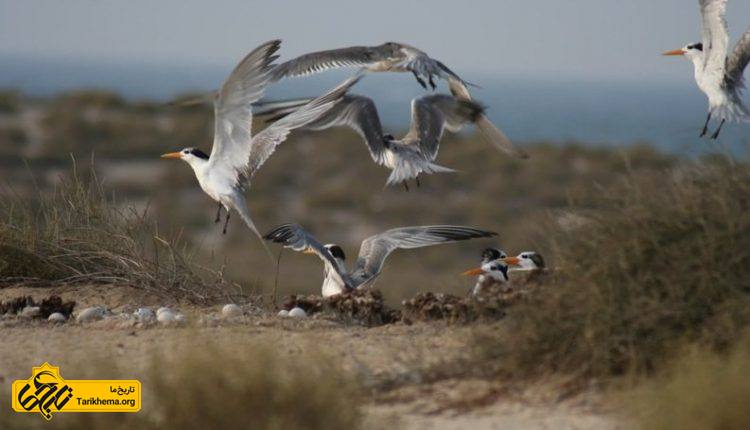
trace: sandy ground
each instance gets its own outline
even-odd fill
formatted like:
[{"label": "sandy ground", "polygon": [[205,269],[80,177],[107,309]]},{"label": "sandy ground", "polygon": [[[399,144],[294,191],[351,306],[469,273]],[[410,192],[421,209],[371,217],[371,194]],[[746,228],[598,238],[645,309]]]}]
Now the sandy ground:
[{"label": "sandy ground", "polygon": [[346,325],[323,319],[309,318],[302,320],[283,319],[263,314],[251,315],[229,322],[218,320],[219,307],[185,307],[132,289],[99,286],[49,289],[19,287],[0,289],[0,301],[27,294],[39,298],[55,293],[79,302],[78,310],[90,305],[105,305],[115,310],[128,310],[137,306],[156,306],[168,304],[186,313],[190,322],[183,327],[115,327],[104,322],[81,325],[73,322],[55,326],[45,321],[28,321],[5,317],[0,323],[0,384],[7,387],[11,380],[27,378],[31,367],[47,360],[64,369],[103,357],[114,360],[121,369],[144,369],[148,350],[173,348],[202,334],[224,343],[261,342],[291,354],[304,354],[308,348],[322,348],[340,358],[344,366],[353,372],[373,394],[365,407],[365,429],[399,428],[418,429],[615,429],[624,428],[607,409],[599,395],[593,392],[562,397],[554,383],[535,383],[527,387],[481,378],[434,377],[434,369],[441,369],[441,364],[455,362],[468,353],[466,341],[471,335],[471,326],[448,326],[440,323],[407,325],[399,324],[373,328]]}]

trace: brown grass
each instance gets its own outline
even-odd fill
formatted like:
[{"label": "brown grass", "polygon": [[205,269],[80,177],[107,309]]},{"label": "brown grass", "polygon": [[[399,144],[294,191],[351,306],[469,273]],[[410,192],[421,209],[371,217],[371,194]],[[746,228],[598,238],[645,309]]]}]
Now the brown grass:
[{"label": "brown grass", "polygon": [[729,354],[719,355],[704,349],[692,348],[667,372],[652,380],[648,380],[622,397],[625,401],[626,410],[634,417],[635,427],[644,430],[742,430],[750,428],[750,341],[750,337],[745,337],[738,347]]},{"label": "brown grass", "polygon": [[6,191],[0,201],[0,284],[26,283],[30,284],[73,283],[117,284],[146,289],[154,292],[201,301],[216,297],[239,293],[236,286],[225,282],[220,273],[194,264],[191,253],[179,235],[167,236],[161,233],[146,211],[140,211],[129,207],[121,208],[114,197],[106,195],[102,185],[93,173],[85,177],[77,172],[74,165],[72,173],[62,180],[52,192],[25,197]]},{"label": "brown grass", "polygon": [[[178,429],[182,430],[225,429],[357,429],[360,422],[360,390],[351,377],[338,366],[335,358],[319,353],[300,355],[283,355],[257,343],[237,345],[219,344],[200,336],[191,347],[184,346],[168,353],[152,354],[143,374],[139,376],[143,389],[141,411],[132,414],[98,413],[55,414],[50,422],[35,414],[0,413],[0,428],[11,430],[36,428],[109,430],[124,429]],[[111,362],[99,361],[99,364],[64,369],[64,375],[73,379],[113,377],[114,372],[124,379],[133,379],[135,363],[130,363],[127,369],[113,369]]]},{"label": "brown grass", "polygon": [[649,373],[663,366],[678,345],[694,341],[720,351],[735,344],[739,335],[750,323],[750,165],[719,160],[705,160],[666,171],[659,175],[627,175],[621,184],[607,188],[583,227],[557,235],[555,250],[558,271],[553,280],[524,303],[510,311],[508,325],[502,336],[479,336],[477,342],[481,353],[514,374],[535,375],[559,371],[589,377],[608,377],[628,372]]}]

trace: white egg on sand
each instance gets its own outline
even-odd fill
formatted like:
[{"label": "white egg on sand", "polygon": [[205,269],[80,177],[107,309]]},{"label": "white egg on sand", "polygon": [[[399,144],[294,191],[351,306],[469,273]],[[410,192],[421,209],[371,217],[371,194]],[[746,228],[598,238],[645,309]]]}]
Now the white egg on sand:
[{"label": "white egg on sand", "polygon": [[40,307],[36,306],[27,306],[22,309],[22,310],[19,315],[22,317],[27,318],[34,318],[40,315]]},{"label": "white egg on sand", "polygon": [[283,309],[278,312],[277,316],[280,317],[284,318],[289,316],[289,311],[285,309]]},{"label": "white egg on sand", "polygon": [[303,318],[307,317],[307,313],[303,309],[299,307],[295,307],[289,311],[289,317],[296,318]]},{"label": "white egg on sand", "polygon": [[80,323],[89,322],[99,320],[103,318],[106,313],[106,308],[96,306],[92,307],[86,308],[80,311],[76,317],[76,321]]},{"label": "white egg on sand", "polygon": [[238,305],[234,304],[228,304],[224,305],[221,311],[223,317],[228,318],[238,317],[243,315],[243,311]]},{"label": "white egg on sand", "polygon": [[49,322],[58,323],[62,323],[66,321],[67,319],[64,314],[57,312],[55,312],[51,314],[47,318]]}]

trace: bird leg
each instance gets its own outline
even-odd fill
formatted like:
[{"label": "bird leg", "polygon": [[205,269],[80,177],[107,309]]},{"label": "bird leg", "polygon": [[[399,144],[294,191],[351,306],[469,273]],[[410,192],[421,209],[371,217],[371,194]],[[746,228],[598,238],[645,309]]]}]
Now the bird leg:
[{"label": "bird leg", "polygon": [[415,78],[421,86],[425,89],[427,89],[427,85],[421,77],[414,71],[412,71],[413,74]]},{"label": "bird leg", "polygon": [[701,133],[699,137],[704,137],[708,131],[708,128],[709,122],[711,118],[711,112],[709,112],[706,119],[704,126]]},{"label": "bird leg", "polygon": [[216,215],[214,222],[216,223],[220,222],[220,217],[221,213],[222,205],[223,204],[219,203]]},{"label": "bird leg", "polygon": [[418,177],[415,178],[415,179],[417,187],[418,189],[421,186],[420,181]]},{"label": "bird leg", "polygon": [[433,90],[437,89],[436,88],[436,85],[433,79],[433,75],[431,73],[429,76],[429,83]]},{"label": "bird leg", "polygon": [[230,212],[231,211],[227,210],[227,213],[223,229],[223,234],[226,234],[227,230],[228,223],[230,218]]},{"label": "bird leg", "polygon": [[409,187],[407,182],[405,179],[402,183],[404,187],[407,192],[409,191]]},{"label": "bird leg", "polygon": [[719,126],[713,134],[712,133],[711,139],[715,139],[714,140],[718,138],[720,131],[725,121],[725,119],[722,119],[719,125]]}]

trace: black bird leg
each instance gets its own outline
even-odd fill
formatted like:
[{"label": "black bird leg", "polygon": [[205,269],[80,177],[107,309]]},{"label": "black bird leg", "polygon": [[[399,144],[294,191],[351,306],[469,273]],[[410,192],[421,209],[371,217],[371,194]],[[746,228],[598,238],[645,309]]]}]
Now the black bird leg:
[{"label": "black bird leg", "polygon": [[433,92],[436,88],[436,85],[433,79],[433,75],[430,74],[429,77],[429,83],[433,90]]},{"label": "black bird leg", "polygon": [[709,112],[706,119],[704,126],[701,133],[699,137],[704,137],[708,131],[708,128],[709,122],[711,118],[711,112]]},{"label": "black bird leg", "polygon": [[404,187],[407,192],[409,191],[409,187],[407,182],[405,179],[402,183]]},{"label": "black bird leg", "polygon": [[216,215],[214,222],[216,223],[220,222],[220,217],[221,213],[222,205],[223,204],[219,203]]},{"label": "black bird leg", "polygon": [[414,71],[412,71],[413,74],[415,78],[421,86],[425,89],[427,89],[427,86],[423,79]]},{"label": "black bird leg", "polygon": [[223,234],[226,234],[227,230],[228,223],[230,218],[230,211],[227,211],[227,213],[223,229]]},{"label": "black bird leg", "polygon": [[715,139],[714,140],[718,138],[720,131],[725,121],[725,119],[722,119],[719,125],[719,126],[713,134],[712,133],[711,139]]},{"label": "black bird leg", "polygon": [[415,178],[415,179],[417,187],[418,189],[421,186],[420,181],[418,177]]}]

